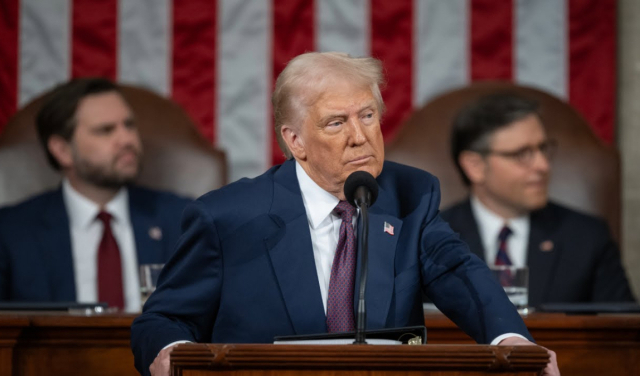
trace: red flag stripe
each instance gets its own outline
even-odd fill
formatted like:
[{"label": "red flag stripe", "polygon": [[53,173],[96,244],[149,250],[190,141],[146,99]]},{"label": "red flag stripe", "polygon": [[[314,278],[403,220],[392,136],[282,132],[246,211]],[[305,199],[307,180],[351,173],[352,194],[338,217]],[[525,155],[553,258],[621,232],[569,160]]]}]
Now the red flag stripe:
[{"label": "red flag stripe", "polygon": [[481,80],[492,79],[511,80],[513,76],[513,5],[512,0],[497,1],[493,0],[472,0],[470,4],[470,75],[472,80]]},{"label": "red flag stripe", "polygon": [[205,137],[213,143],[215,138],[215,103],[217,40],[217,1],[203,0],[173,1],[173,17],[172,96],[174,100],[183,106],[199,127]]},{"label": "red flag stripe", "polygon": [[100,76],[112,79],[117,78],[117,0],[74,0],[72,15],[72,77],[89,76]]},{"label": "red flag stripe", "polygon": [[383,91],[383,97],[387,108],[387,112],[383,119],[382,130],[386,139],[390,139],[412,110],[413,50],[412,36],[413,32],[413,0],[398,0],[394,1],[380,0],[371,0],[371,55],[381,60],[383,63],[387,81],[387,86]]},{"label": "red flag stripe", "polygon": [[[467,24],[468,36],[462,43],[468,44],[458,63],[448,68],[445,64],[438,76],[445,82],[451,82],[450,77],[460,77],[461,68],[466,77],[456,82],[463,85],[467,76],[475,80],[487,78],[516,79],[517,68],[516,49],[530,49],[533,40],[538,46],[535,35],[518,36],[516,13],[528,20],[530,13],[539,17],[536,28],[551,22],[560,22],[558,34],[566,37],[566,44],[558,50],[538,48],[539,53],[556,53],[560,55],[555,63],[566,65],[566,72],[556,78],[567,82],[557,85],[561,90],[593,126],[597,135],[611,142],[615,136],[616,53],[615,36],[616,0],[562,0],[563,17],[551,11],[554,7],[538,2],[480,0],[453,2],[436,1],[422,2],[403,0],[399,2],[368,0],[364,14],[371,13],[363,29],[358,29],[356,34],[365,34],[371,43],[371,52],[384,61],[390,84],[385,96],[390,108],[382,127],[387,139],[404,115],[396,113],[408,109],[409,86],[417,85],[419,77],[407,68],[412,64],[424,64],[411,46],[412,22],[425,23],[424,13],[417,18],[415,14],[427,3],[431,15],[444,14],[442,23]],[[58,80],[71,75],[105,75],[112,78],[119,77],[119,29],[122,25],[118,0],[73,0],[65,7],[50,6],[52,12],[64,12],[64,16],[52,15],[71,22],[68,26],[54,23],[38,26],[45,19],[29,13],[29,7],[19,0],[3,0],[0,6],[0,129],[23,99],[27,100],[50,88],[54,80],[41,84],[34,83],[42,73],[62,69],[65,73]],[[228,95],[217,87],[217,34],[228,30],[217,30],[216,3],[202,0],[168,2],[175,22],[169,32],[172,37],[169,75],[168,91],[182,104],[201,127],[202,133],[213,141],[216,131],[216,102],[216,95]],[[270,83],[289,59],[299,53],[315,49],[315,34],[324,32],[322,28],[314,30],[317,17],[327,17],[325,13],[314,14],[317,3],[312,0],[272,0],[252,16],[272,23],[266,53],[260,52],[270,69],[266,76]],[[425,30],[438,38],[423,57],[447,55],[451,49],[449,33],[434,34],[432,21]],[[273,140],[273,131],[269,126],[264,152],[276,156],[268,161],[281,162],[280,153]],[[59,46],[68,44],[65,38],[71,33],[69,59],[61,59]],[[220,140],[222,147],[243,148],[243,141],[227,146],[227,140]],[[433,86],[434,95],[449,87],[436,82]],[[456,3],[463,11],[455,12],[445,11]],[[35,35],[63,26],[53,35]],[[40,64],[28,64],[35,60],[48,63],[47,70]],[[266,119],[272,118],[269,111],[261,115]],[[251,23],[254,18],[236,20]],[[544,19],[544,13],[551,15],[548,21]],[[50,48],[45,48],[47,41],[52,41]],[[413,14],[410,19],[402,11]],[[548,87],[556,87],[549,80]],[[336,0],[326,4],[338,4]]]},{"label": "red flag stripe", "polygon": [[569,100],[589,122],[597,135],[607,142],[614,141],[616,73],[616,0],[570,0],[568,12],[569,24],[568,28],[569,42]]},{"label": "red flag stripe", "polygon": [[19,0],[8,0],[0,2],[0,43],[0,93],[2,93],[0,100],[0,132],[3,130],[5,125],[17,108],[18,86],[18,45],[19,23]]},{"label": "red flag stripe", "polygon": [[[314,28],[315,24],[314,11],[314,0],[292,0],[290,1],[273,1],[273,79],[274,85],[277,77],[284,68],[289,60],[302,53],[315,51],[315,39]],[[273,130],[273,122],[268,134],[271,134],[272,156],[272,164],[278,164],[284,161],[283,154],[278,145],[275,133]]]}]

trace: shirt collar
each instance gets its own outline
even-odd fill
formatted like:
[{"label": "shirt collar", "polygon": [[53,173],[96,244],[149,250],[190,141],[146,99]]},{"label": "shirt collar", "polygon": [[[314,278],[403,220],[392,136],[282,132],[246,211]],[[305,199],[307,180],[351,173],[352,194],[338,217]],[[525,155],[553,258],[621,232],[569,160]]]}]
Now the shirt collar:
[{"label": "shirt collar", "polygon": [[[68,179],[63,179],[62,186],[63,197],[65,205],[69,218],[70,227],[86,228],[95,220],[100,210],[99,205],[84,196],[73,188]],[[118,192],[105,206],[105,210],[109,213],[116,222],[126,223],[129,221],[128,212],[128,191],[124,186]]]},{"label": "shirt collar", "polygon": [[514,235],[519,235],[525,234],[529,226],[530,220],[529,215],[525,215],[507,220],[498,215],[485,206],[477,197],[472,195],[470,199],[471,207],[481,236],[497,237],[503,226],[508,225]]},{"label": "shirt collar", "polygon": [[332,213],[339,201],[339,199],[323,189],[312,180],[298,162],[296,160],[296,173],[309,223],[312,229],[316,228]]}]

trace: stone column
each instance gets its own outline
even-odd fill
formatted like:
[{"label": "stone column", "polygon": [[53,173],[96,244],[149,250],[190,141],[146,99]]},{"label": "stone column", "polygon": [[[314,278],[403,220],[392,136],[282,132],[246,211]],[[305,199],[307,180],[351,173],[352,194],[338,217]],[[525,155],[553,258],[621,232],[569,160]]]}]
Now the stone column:
[{"label": "stone column", "polygon": [[623,239],[621,247],[623,251],[623,259],[636,297],[640,300],[640,2],[636,0],[618,0],[618,102],[617,143],[621,154],[622,170],[622,207]]}]

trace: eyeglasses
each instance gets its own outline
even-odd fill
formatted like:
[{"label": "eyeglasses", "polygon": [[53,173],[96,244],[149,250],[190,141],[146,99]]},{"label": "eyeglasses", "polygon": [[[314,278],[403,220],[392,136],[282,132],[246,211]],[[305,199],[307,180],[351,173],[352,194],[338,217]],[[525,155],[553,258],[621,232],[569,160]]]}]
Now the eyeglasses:
[{"label": "eyeglasses", "polygon": [[496,155],[511,159],[523,165],[530,165],[533,163],[536,152],[539,151],[548,160],[552,159],[557,149],[557,142],[554,140],[547,140],[534,146],[528,146],[512,151],[497,151],[493,150],[479,151],[479,153],[486,155]]}]

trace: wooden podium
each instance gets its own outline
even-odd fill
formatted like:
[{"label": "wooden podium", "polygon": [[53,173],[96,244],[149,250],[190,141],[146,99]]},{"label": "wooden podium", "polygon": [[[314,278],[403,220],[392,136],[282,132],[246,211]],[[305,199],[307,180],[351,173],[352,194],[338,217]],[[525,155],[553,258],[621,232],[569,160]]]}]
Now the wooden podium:
[{"label": "wooden podium", "polygon": [[[83,316],[55,313],[48,314],[39,312],[21,314],[0,312],[0,376],[73,375],[110,376],[139,376],[133,365],[133,355],[130,348],[130,327],[135,315],[110,315]],[[634,314],[614,315],[575,315],[535,313],[524,318],[526,325],[539,344],[556,351],[560,370],[563,376],[582,375],[640,375],[640,315]],[[410,350],[415,351],[435,351],[439,349],[469,349],[474,342],[448,319],[441,314],[427,313],[424,320],[428,329],[428,341],[427,350]],[[468,359],[478,360],[478,354],[463,356],[461,351],[455,350],[456,363],[447,361],[449,365],[461,364]],[[479,349],[470,351],[501,351],[488,346],[474,346]],[[222,353],[206,347],[204,355],[210,359],[212,354]],[[370,374],[382,375],[385,367],[378,366],[377,370],[371,370]],[[228,364],[236,365],[236,358],[229,358],[226,354],[223,358]],[[425,359],[433,359],[433,354],[418,354]],[[450,369],[442,369],[440,374],[452,374]],[[340,357],[345,356],[343,347],[339,347]],[[402,363],[392,361],[394,367]],[[271,374],[280,374],[276,368]],[[303,349],[296,346],[293,352]],[[233,355],[234,350],[224,350]],[[444,360],[446,355],[436,355]],[[375,355],[382,358],[386,353]]]},{"label": "wooden podium", "polygon": [[430,375],[434,376],[502,374],[517,375],[538,375],[548,362],[549,356],[545,350],[534,346],[441,345],[406,345],[390,346],[368,345],[299,345],[235,344],[181,344],[176,347],[170,356],[172,376],[234,375],[243,376],[274,375],[305,375],[309,376],[330,375],[370,375],[374,376],[399,375]]}]

